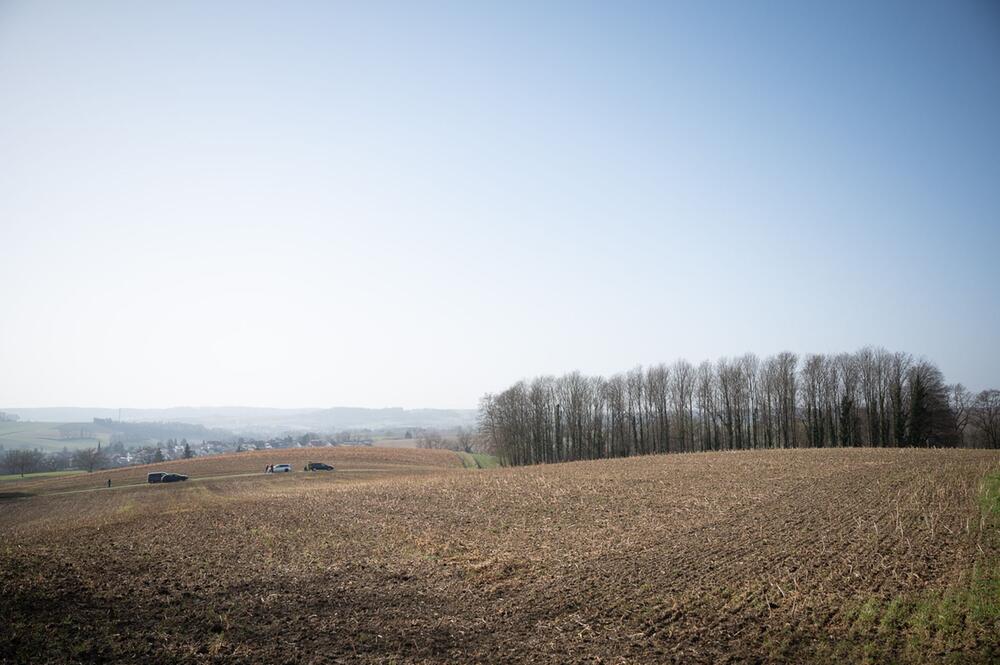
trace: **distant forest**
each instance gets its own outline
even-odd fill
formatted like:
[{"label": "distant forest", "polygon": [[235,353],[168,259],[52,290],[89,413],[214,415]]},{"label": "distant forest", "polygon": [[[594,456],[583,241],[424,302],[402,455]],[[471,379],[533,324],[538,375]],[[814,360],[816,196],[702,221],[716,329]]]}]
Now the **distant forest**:
[{"label": "distant forest", "polygon": [[480,430],[503,463],[516,465],[675,452],[777,448],[862,446],[886,447],[1000,447],[1000,390],[986,390],[974,395],[960,384],[947,385],[940,370],[932,362],[903,353],[868,347],[854,353],[800,356],[787,352],[762,359],[753,354],[694,365],[684,360],[633,370],[607,378],[584,376],[577,372],[560,377],[541,377],[519,382],[500,393],[483,396],[480,411]]}]

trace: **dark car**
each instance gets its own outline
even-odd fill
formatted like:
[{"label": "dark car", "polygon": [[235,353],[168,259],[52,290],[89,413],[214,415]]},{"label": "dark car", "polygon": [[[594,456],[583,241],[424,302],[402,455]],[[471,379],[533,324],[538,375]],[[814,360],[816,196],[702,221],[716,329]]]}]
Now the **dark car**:
[{"label": "dark car", "polygon": [[155,472],[147,474],[147,483],[158,483],[163,482],[163,477],[168,474],[165,472]]},{"label": "dark car", "polygon": [[184,481],[188,481],[188,476],[186,475],[175,473],[165,473],[160,481],[161,482],[166,483]]},{"label": "dark car", "polygon": [[333,471],[336,469],[332,466],[324,463],[314,462],[309,462],[304,469],[307,471]]}]

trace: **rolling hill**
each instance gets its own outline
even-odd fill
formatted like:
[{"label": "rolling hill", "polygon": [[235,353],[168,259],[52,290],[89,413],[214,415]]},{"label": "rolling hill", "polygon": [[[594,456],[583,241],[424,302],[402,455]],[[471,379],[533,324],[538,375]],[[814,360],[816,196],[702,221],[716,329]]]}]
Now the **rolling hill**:
[{"label": "rolling hill", "polygon": [[22,421],[53,422],[92,422],[94,418],[107,418],[129,422],[167,422],[188,423],[240,432],[283,432],[290,430],[334,431],[340,429],[363,429],[411,427],[446,428],[474,425],[479,412],[473,409],[418,409],[384,408],[379,409],[344,407],[305,409],[288,409],[245,407],[181,407],[162,409],[125,409],[58,407],[54,408],[6,408],[2,410],[20,417]]},{"label": "rolling hill", "polygon": [[[106,475],[49,479],[21,485],[24,499],[9,491],[0,520],[6,547],[0,550],[0,611],[11,620],[0,636],[0,660],[27,662],[70,660],[261,662],[815,662],[994,662],[1000,654],[1000,536],[1000,453],[974,450],[826,449],[671,455],[488,470],[462,469],[459,456],[439,450],[335,449],[337,473],[259,474],[262,463],[317,451],[272,451],[188,461],[182,469],[204,479],[175,485],[93,489]],[[146,469],[119,470],[114,482],[140,479]]]}]

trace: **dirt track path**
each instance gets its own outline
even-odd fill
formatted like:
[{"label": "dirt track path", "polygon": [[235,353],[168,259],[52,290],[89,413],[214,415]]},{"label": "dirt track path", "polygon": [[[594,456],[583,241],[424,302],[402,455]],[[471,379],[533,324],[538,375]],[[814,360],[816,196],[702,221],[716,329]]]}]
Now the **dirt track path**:
[{"label": "dirt track path", "polygon": [[[43,492],[26,493],[21,499],[29,499],[33,497],[50,496],[131,489],[159,485],[159,483],[150,483],[142,482],[99,487]],[[250,473],[227,474],[190,478],[182,483],[193,483],[209,481],[251,477],[257,476],[264,477],[284,477],[290,475],[285,473],[269,474],[258,472]],[[325,472],[321,475],[335,479],[345,474],[380,472],[386,470],[379,468],[359,468],[355,469],[345,469],[332,472]],[[307,472],[296,472],[301,475]],[[313,477],[321,477],[319,474]]]}]

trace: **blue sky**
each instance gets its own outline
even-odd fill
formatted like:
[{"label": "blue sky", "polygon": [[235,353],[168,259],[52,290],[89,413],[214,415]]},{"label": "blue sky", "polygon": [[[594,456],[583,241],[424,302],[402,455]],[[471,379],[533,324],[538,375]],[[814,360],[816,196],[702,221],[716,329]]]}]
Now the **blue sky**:
[{"label": "blue sky", "polygon": [[604,374],[681,357],[694,361],[751,351],[835,352],[875,343],[937,360],[948,378],[978,388],[1000,385],[1000,267],[1000,13],[987,2],[777,3],[149,3],[5,2],[0,7],[0,291],[5,304],[0,322],[0,404],[7,406],[334,405],[463,407],[521,377],[578,370]]}]

